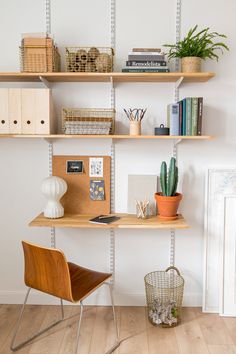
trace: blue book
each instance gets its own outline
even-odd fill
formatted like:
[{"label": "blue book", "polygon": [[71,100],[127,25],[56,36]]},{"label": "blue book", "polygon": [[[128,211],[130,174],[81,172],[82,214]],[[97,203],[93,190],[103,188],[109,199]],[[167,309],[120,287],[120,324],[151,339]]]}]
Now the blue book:
[{"label": "blue book", "polygon": [[179,135],[179,104],[177,103],[175,104],[169,104],[167,110],[167,126],[169,127],[170,131],[170,135],[177,136]]},{"label": "blue book", "polygon": [[183,111],[182,115],[183,113],[182,122],[182,135],[186,135],[186,99],[183,99]]}]

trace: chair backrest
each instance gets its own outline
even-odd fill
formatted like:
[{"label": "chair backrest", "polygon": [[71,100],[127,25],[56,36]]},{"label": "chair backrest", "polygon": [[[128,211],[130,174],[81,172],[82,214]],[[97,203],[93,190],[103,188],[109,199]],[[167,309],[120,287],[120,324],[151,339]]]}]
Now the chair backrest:
[{"label": "chair backrest", "polygon": [[69,269],[65,256],[63,252],[57,249],[46,248],[42,247],[23,241],[22,242],[24,252],[25,266],[25,283],[27,286],[41,291],[55,296],[73,302]]}]

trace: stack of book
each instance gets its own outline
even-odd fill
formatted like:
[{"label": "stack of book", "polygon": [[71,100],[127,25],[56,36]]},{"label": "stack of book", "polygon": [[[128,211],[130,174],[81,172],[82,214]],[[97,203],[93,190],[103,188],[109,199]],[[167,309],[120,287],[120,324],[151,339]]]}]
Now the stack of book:
[{"label": "stack of book", "polygon": [[165,55],[160,48],[133,48],[131,53],[129,53],[128,58],[126,62],[126,67],[122,69],[122,72],[129,72],[138,73],[142,72],[151,73],[167,73],[170,71],[168,67],[165,59]]},{"label": "stack of book", "polygon": [[170,135],[184,135],[191,136],[202,135],[202,127],[203,105],[203,97],[188,97],[175,104],[169,104],[167,111],[167,125],[170,130]]}]

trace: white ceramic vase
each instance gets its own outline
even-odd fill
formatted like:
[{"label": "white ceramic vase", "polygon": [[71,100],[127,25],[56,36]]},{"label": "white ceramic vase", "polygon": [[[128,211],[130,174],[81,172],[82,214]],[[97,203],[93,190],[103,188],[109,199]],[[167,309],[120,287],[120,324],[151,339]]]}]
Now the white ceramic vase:
[{"label": "white ceramic vase", "polygon": [[44,210],[44,216],[48,218],[59,218],[64,216],[64,209],[60,202],[60,200],[67,190],[67,183],[61,178],[56,176],[52,176],[47,178],[43,180],[41,188],[41,190],[44,195],[47,199],[47,204]]}]

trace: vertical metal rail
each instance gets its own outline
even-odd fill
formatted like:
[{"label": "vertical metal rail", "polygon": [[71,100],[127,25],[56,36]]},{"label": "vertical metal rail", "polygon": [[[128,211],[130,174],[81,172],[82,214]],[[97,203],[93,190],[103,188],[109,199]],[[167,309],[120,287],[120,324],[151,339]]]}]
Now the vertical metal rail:
[{"label": "vertical metal rail", "polygon": [[[181,16],[182,0],[176,0],[176,14],[175,31],[176,43],[180,41],[181,33]],[[178,72],[180,68],[180,61],[177,57],[175,61],[175,71]]]},{"label": "vertical metal rail", "polygon": [[[110,155],[111,157],[111,213],[115,213],[115,145],[113,141],[112,140],[111,147]],[[113,287],[115,280],[115,231],[114,229],[110,229],[110,240],[109,263],[110,271],[112,274],[111,283]]]},{"label": "vertical metal rail", "polygon": [[50,0],[46,0],[46,31],[47,35],[51,34],[51,2]]},{"label": "vertical metal rail", "polygon": [[[180,40],[181,32],[181,7],[182,3],[180,2],[183,0],[176,0],[176,34],[175,32],[176,38],[176,43]],[[175,265],[175,229],[171,229],[170,234],[170,265],[173,266]],[[179,101],[179,87],[182,81],[184,81],[182,77],[175,85],[174,92],[174,101],[177,102]],[[173,147],[173,151],[172,155],[176,158],[177,161],[178,155],[178,147],[177,145],[179,141],[175,141]],[[175,63],[175,71],[178,72],[180,68],[180,63],[178,58],[176,58]]]},{"label": "vertical metal rail", "polygon": [[[50,140],[48,143],[48,152],[49,168],[49,176],[52,176],[52,166],[53,150],[53,144]],[[51,239],[51,246],[52,248],[56,248],[56,242],[55,227],[51,227],[50,231]]]},{"label": "vertical metal rail", "polygon": [[[112,138],[110,154],[111,158],[111,212],[114,213],[115,211],[115,144]],[[112,48],[115,54],[116,38],[116,0],[110,0],[110,28],[111,32],[110,43]],[[110,271],[113,275],[111,279],[111,285],[114,286],[115,278],[115,230],[110,228],[110,245],[109,256],[110,254],[109,263]],[[111,76],[110,82],[111,86],[110,91],[110,105],[112,109],[115,109],[115,91],[113,79]]]}]

